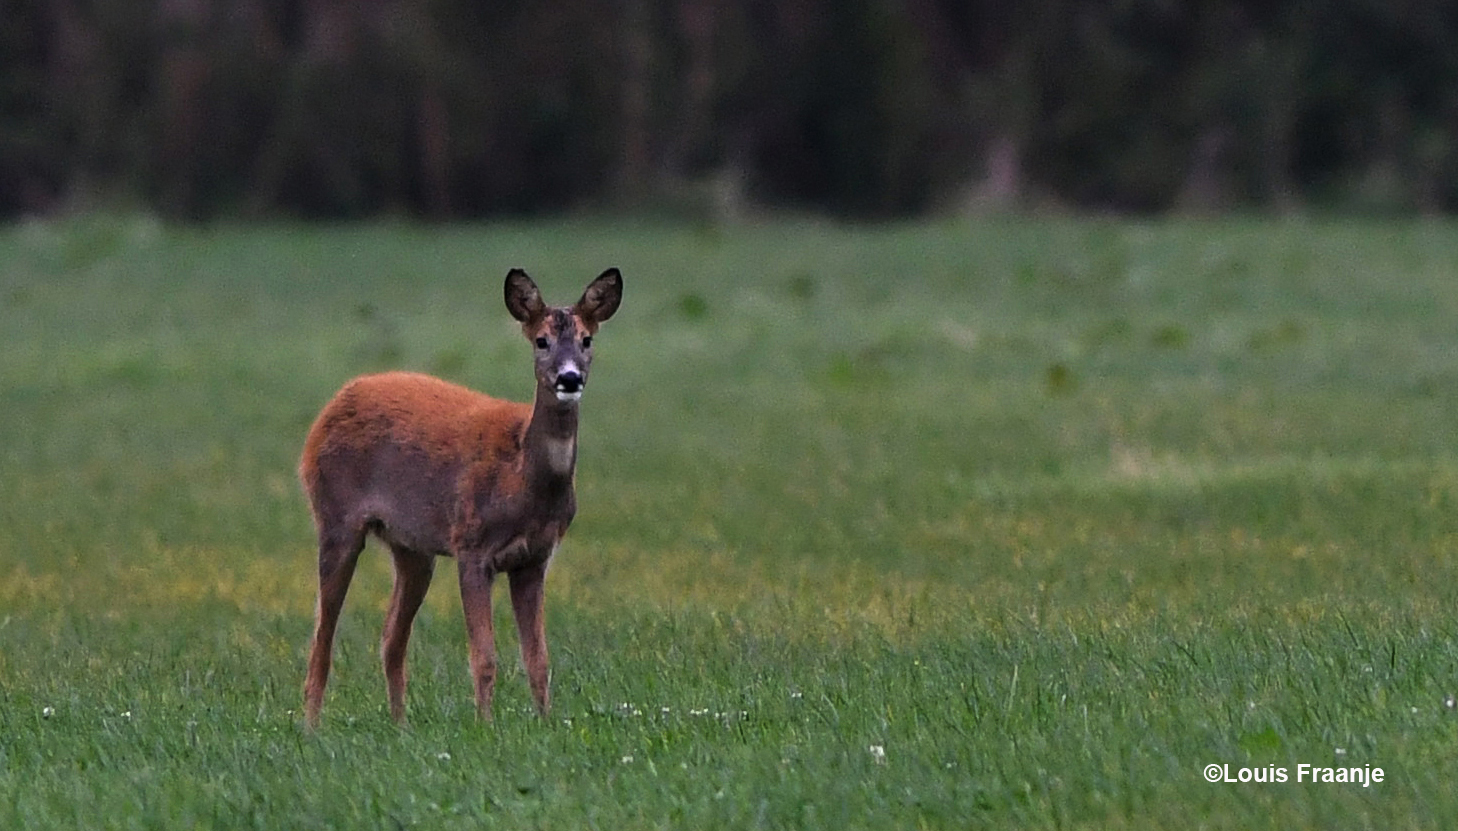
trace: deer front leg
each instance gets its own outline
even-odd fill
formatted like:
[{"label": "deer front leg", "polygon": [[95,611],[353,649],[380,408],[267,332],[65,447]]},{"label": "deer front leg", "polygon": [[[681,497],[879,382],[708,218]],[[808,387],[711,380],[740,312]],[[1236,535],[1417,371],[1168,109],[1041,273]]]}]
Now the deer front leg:
[{"label": "deer front leg", "polygon": [[509,573],[510,590],[520,641],[522,659],[539,715],[544,717],[548,714],[550,705],[549,682],[549,665],[544,626],[544,584],[547,566],[545,562]]},{"label": "deer front leg", "polygon": [[492,616],[491,593],[495,574],[483,563],[471,557],[458,555],[459,583],[469,643],[469,657],[478,714],[482,719],[491,720],[492,701],[497,667]]}]

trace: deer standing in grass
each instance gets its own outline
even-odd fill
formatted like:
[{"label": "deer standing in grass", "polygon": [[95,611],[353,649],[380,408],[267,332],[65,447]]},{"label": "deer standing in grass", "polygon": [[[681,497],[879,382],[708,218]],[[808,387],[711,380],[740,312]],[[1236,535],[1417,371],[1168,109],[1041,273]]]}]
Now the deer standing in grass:
[{"label": "deer standing in grass", "polygon": [[623,283],[617,269],[609,269],[590,283],[575,306],[549,308],[526,272],[514,268],[505,279],[505,303],[535,350],[536,391],[533,405],[499,400],[426,375],[400,372],[364,376],[347,383],[322,410],[307,436],[299,471],[318,531],[319,594],[305,689],[305,714],[308,725],[317,726],[331,661],[332,642],[347,589],[369,532],[383,540],[393,555],[395,578],[382,639],[382,656],[391,716],[398,722],[405,718],[405,654],[412,623],[428,589],[437,555],[455,557],[469,643],[470,665],[479,715],[489,719],[497,667],[490,596],[495,575],[506,573],[520,639],[522,658],[538,712],[549,711],[549,678],[543,614],[544,581],[549,561],[573,518],[578,406],[591,364],[593,334],[619,307]]}]

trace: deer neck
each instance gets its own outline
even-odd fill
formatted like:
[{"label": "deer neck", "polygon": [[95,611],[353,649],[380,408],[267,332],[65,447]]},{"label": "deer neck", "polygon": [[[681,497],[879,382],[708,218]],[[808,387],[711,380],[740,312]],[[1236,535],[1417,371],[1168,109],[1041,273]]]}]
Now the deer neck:
[{"label": "deer neck", "polygon": [[572,486],[575,467],[578,420],[578,408],[575,402],[565,404],[558,401],[553,391],[539,388],[535,398],[532,416],[524,439],[525,465],[529,487],[553,490]]}]

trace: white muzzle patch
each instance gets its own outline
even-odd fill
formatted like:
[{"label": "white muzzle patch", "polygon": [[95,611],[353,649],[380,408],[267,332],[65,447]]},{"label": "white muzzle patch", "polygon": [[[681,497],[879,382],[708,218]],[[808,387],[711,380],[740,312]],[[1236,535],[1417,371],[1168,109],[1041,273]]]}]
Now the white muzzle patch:
[{"label": "white muzzle patch", "polygon": [[[583,374],[575,362],[569,360],[563,363],[557,373],[559,379],[555,388],[555,393],[558,400],[562,402],[575,402],[581,399],[584,380]],[[572,378],[573,382],[570,386],[563,383],[560,379],[568,377]]]}]

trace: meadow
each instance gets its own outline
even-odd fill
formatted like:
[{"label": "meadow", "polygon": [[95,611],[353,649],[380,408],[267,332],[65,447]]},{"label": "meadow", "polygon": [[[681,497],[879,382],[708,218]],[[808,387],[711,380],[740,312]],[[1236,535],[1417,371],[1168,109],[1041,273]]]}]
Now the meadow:
[{"label": "meadow", "polygon": [[[1366,221],[1012,219],[853,227],[803,220],[728,228],[593,219],[435,228],[400,224],[175,228],[135,218],[89,217],[0,228],[0,828],[840,828],[1445,828],[1458,821],[1458,224]],[[493,722],[475,719],[454,568],[441,567],[411,641],[408,727],[389,721],[377,652],[390,558],[372,544],[347,601],[321,730],[301,729],[301,688],[315,592],[313,532],[293,468],[318,408],[354,373],[416,368],[518,401],[531,395],[530,349],[501,304],[506,269],[525,266],[552,302],[570,302],[607,265],[624,272],[624,306],[603,329],[582,410],[577,517],[547,580],[554,711],[545,722],[533,715],[506,602],[497,603],[502,670]],[[1377,783],[1297,782],[1298,766],[1383,769]],[[1288,782],[1206,782],[1207,764],[1234,778],[1285,770]]]}]

